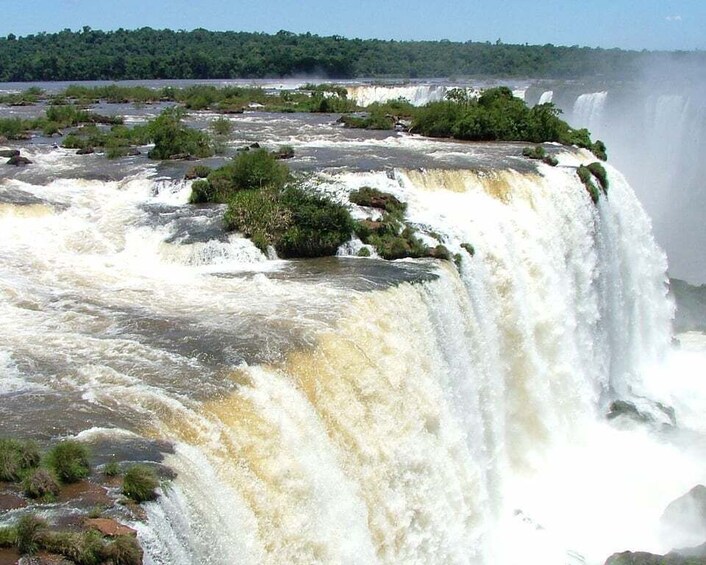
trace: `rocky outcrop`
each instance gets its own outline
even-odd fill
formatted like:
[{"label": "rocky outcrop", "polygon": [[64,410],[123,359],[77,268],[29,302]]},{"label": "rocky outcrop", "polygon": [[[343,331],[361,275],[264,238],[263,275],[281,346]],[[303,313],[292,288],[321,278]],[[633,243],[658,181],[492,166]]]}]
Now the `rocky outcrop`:
[{"label": "rocky outcrop", "polygon": [[8,165],[21,166],[27,165],[33,163],[29,159],[18,154],[12,156],[7,162]]},{"label": "rocky outcrop", "polygon": [[20,155],[20,151],[16,149],[4,149],[0,150],[0,157],[5,158],[11,158]]},{"label": "rocky outcrop", "polygon": [[84,525],[86,528],[96,530],[104,536],[108,537],[125,536],[125,535],[134,537],[138,534],[136,530],[128,526],[122,524],[112,519],[106,518],[93,518],[85,520]]},{"label": "rocky outcrop", "polygon": [[605,565],[706,565],[706,557],[693,557],[685,556],[674,553],[670,553],[666,555],[659,555],[643,552],[624,552],[614,554],[606,561]]}]

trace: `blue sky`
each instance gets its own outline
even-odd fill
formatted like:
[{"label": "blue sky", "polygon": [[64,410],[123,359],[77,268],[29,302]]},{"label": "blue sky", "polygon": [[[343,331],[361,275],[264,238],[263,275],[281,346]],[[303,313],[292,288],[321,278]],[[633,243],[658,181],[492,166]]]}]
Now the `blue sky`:
[{"label": "blue sky", "polygon": [[333,0],[269,0],[265,1],[219,0],[1,0],[2,16],[0,20],[0,37],[8,34],[25,35],[42,31],[52,32],[67,28],[75,30],[87,25],[95,29],[137,28],[146,26],[155,28],[254,31],[273,33],[282,30],[351,37],[391,39],[448,39],[454,41],[495,41],[499,39],[506,43],[521,43],[615,47],[637,49],[706,49],[706,0],[382,0],[337,1]]}]

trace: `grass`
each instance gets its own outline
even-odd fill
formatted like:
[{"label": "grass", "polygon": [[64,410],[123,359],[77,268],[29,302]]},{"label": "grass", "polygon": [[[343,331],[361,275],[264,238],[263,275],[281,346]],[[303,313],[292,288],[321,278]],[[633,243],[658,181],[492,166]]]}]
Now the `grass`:
[{"label": "grass", "polygon": [[49,468],[53,470],[59,480],[64,483],[74,483],[87,477],[90,472],[90,465],[88,459],[89,452],[87,447],[79,442],[72,440],[65,440],[57,445],[48,452],[46,460]]},{"label": "grass", "polygon": [[159,485],[158,479],[152,468],[145,465],[138,464],[130,467],[126,472],[123,481],[122,492],[124,495],[138,503],[154,500],[158,497],[156,490]]},{"label": "grass", "polygon": [[33,442],[29,441],[24,442],[12,439],[2,439],[0,442],[0,480],[11,482],[21,480],[27,471],[38,466],[40,461],[40,456],[37,445]]},{"label": "grass", "polygon": [[40,499],[44,501],[53,501],[59,493],[60,488],[58,483],[50,471],[43,469],[36,469],[25,477],[23,481],[23,489],[25,494],[32,499]]}]

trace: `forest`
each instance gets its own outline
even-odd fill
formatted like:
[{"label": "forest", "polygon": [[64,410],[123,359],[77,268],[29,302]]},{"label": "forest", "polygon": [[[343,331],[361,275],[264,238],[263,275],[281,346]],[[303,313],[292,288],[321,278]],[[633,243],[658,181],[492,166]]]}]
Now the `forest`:
[{"label": "forest", "polygon": [[408,41],[347,39],[340,36],[322,36],[281,31],[275,34],[232,32],[154,30],[149,28],[103,32],[86,26],[80,31],[65,30],[58,33],[40,33],[19,38],[13,34],[0,38],[0,81],[42,81],[264,78],[306,76],[337,78],[415,78],[485,76],[489,77],[598,78],[631,77],[648,57],[706,59],[704,52],[657,53],[581,47],[514,45],[495,42]]}]

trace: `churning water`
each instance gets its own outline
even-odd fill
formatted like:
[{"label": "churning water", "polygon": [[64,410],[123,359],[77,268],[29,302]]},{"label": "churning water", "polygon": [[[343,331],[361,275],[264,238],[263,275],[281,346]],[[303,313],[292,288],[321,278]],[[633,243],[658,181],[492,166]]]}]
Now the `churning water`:
[{"label": "churning water", "polygon": [[[407,201],[410,222],[461,256],[458,264],[425,260],[392,262],[343,256],[323,261],[269,261],[247,240],[222,231],[219,208],[194,208],[186,204],[190,187],[169,170],[133,160],[129,175],[96,178],[104,161],[95,156],[78,164],[66,152],[34,147],[35,171],[7,174],[0,182],[0,410],[3,434],[48,438],[72,434],[84,439],[138,437],[170,445],[164,462],[178,473],[157,501],[146,505],[148,521],[136,525],[147,563],[347,563],[600,564],[614,551],[637,549],[666,552],[676,543],[659,529],[663,508],[706,478],[703,460],[706,449],[703,335],[694,333],[680,350],[670,346],[673,306],[667,296],[666,259],[653,240],[650,221],[621,172],[609,167],[609,194],[594,205],[574,170],[592,157],[582,152],[559,153],[560,167],[528,167],[516,145],[483,146],[361,133],[354,139],[318,117],[271,118],[267,138],[298,142],[296,167],[311,172],[310,186],[343,202],[351,190],[371,185]],[[651,425],[606,420],[607,407],[616,399],[628,400],[654,419]],[[257,114],[232,118],[243,139],[257,131]],[[676,410],[676,426],[662,426],[659,402]]]}]

